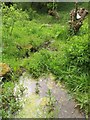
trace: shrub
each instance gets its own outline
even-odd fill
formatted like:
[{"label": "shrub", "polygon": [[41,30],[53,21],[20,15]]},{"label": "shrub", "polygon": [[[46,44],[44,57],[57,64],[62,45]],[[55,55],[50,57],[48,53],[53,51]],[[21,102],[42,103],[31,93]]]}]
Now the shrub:
[{"label": "shrub", "polygon": [[1,108],[0,113],[3,119],[4,118],[10,118],[12,115],[13,114],[18,111],[19,107],[20,109],[20,104],[18,100],[16,100],[17,96],[14,96],[13,92],[14,94],[14,83],[10,81],[11,82],[5,82],[2,86],[2,94],[1,92],[2,98],[1,96],[2,102],[2,106],[0,106]]},{"label": "shrub", "polygon": [[28,19],[28,14],[27,16],[26,12],[22,11],[21,9],[17,9],[17,7],[15,3],[14,5],[9,7],[7,6],[3,3],[2,4],[2,13],[3,17],[2,15],[3,28],[5,32],[3,32],[11,35],[12,35],[12,33],[14,28],[15,22],[19,20],[20,21],[22,21]]}]

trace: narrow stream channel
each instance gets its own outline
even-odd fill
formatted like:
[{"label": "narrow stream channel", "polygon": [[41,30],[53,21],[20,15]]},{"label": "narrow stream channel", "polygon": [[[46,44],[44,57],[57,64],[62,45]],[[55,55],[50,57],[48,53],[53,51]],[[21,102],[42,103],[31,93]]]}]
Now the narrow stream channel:
[{"label": "narrow stream channel", "polygon": [[23,96],[19,99],[22,101],[23,105],[22,109],[21,109],[15,117],[16,118],[85,118],[84,114],[80,112],[76,107],[75,109],[76,104],[75,102],[67,92],[62,84],[59,83],[61,82],[56,83],[54,79],[55,79],[53,75],[51,74],[47,76],[42,77],[37,80],[34,79],[29,76],[28,76],[24,74],[24,75],[20,77],[19,84],[16,84],[15,88],[15,92],[21,84],[25,89]]}]

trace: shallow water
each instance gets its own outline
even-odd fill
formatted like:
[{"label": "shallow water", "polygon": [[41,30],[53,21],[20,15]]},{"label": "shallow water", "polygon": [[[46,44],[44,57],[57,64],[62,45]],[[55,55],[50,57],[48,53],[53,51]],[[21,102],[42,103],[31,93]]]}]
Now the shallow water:
[{"label": "shallow water", "polygon": [[[23,95],[21,99],[23,104],[23,108],[18,113],[15,117],[20,118],[84,118],[84,114],[79,111],[80,110],[75,108],[76,104],[75,102],[67,92],[64,87],[60,82],[56,83],[54,80],[55,78],[50,73],[50,75],[42,77],[37,80],[35,80],[29,76],[29,77],[26,75],[21,76],[20,79],[19,83],[20,84],[16,85],[15,89],[16,91],[19,85],[23,85],[26,88]],[[48,106],[49,98],[48,92],[49,90],[51,94],[51,98],[53,102],[53,110],[52,110],[49,112],[50,109],[48,108],[51,106]],[[36,90],[38,90],[38,94],[36,94]]]}]

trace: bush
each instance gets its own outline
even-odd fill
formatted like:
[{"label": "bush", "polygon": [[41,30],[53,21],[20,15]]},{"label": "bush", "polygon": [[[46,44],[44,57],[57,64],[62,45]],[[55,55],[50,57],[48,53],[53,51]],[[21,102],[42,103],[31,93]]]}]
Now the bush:
[{"label": "bush", "polygon": [[82,69],[80,70],[83,71],[85,70],[87,73],[86,69],[87,71],[90,65],[90,60],[89,62],[90,53],[89,48],[88,44],[89,46],[88,35],[84,35],[82,40],[82,37],[78,36],[73,37],[70,41],[69,44],[68,50],[67,51],[67,55],[69,64],[67,65],[78,66],[76,67],[80,69],[78,70]]},{"label": "bush", "polygon": [[15,3],[14,5],[9,7],[7,6],[3,3],[2,4],[2,13],[3,17],[2,15],[3,28],[5,32],[3,33],[7,33],[7,38],[9,33],[9,35],[13,35],[12,34],[15,24],[15,22],[19,20],[20,21],[27,20],[28,18],[28,16],[25,11],[22,11],[22,9],[17,9],[17,7]]}]

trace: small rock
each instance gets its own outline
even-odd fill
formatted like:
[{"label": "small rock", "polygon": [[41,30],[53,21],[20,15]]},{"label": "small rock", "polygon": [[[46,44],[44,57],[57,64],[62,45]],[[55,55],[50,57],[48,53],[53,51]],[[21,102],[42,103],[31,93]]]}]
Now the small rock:
[{"label": "small rock", "polygon": [[6,75],[6,74],[10,72],[11,69],[10,68],[6,63],[0,63],[0,77],[2,77]]}]

